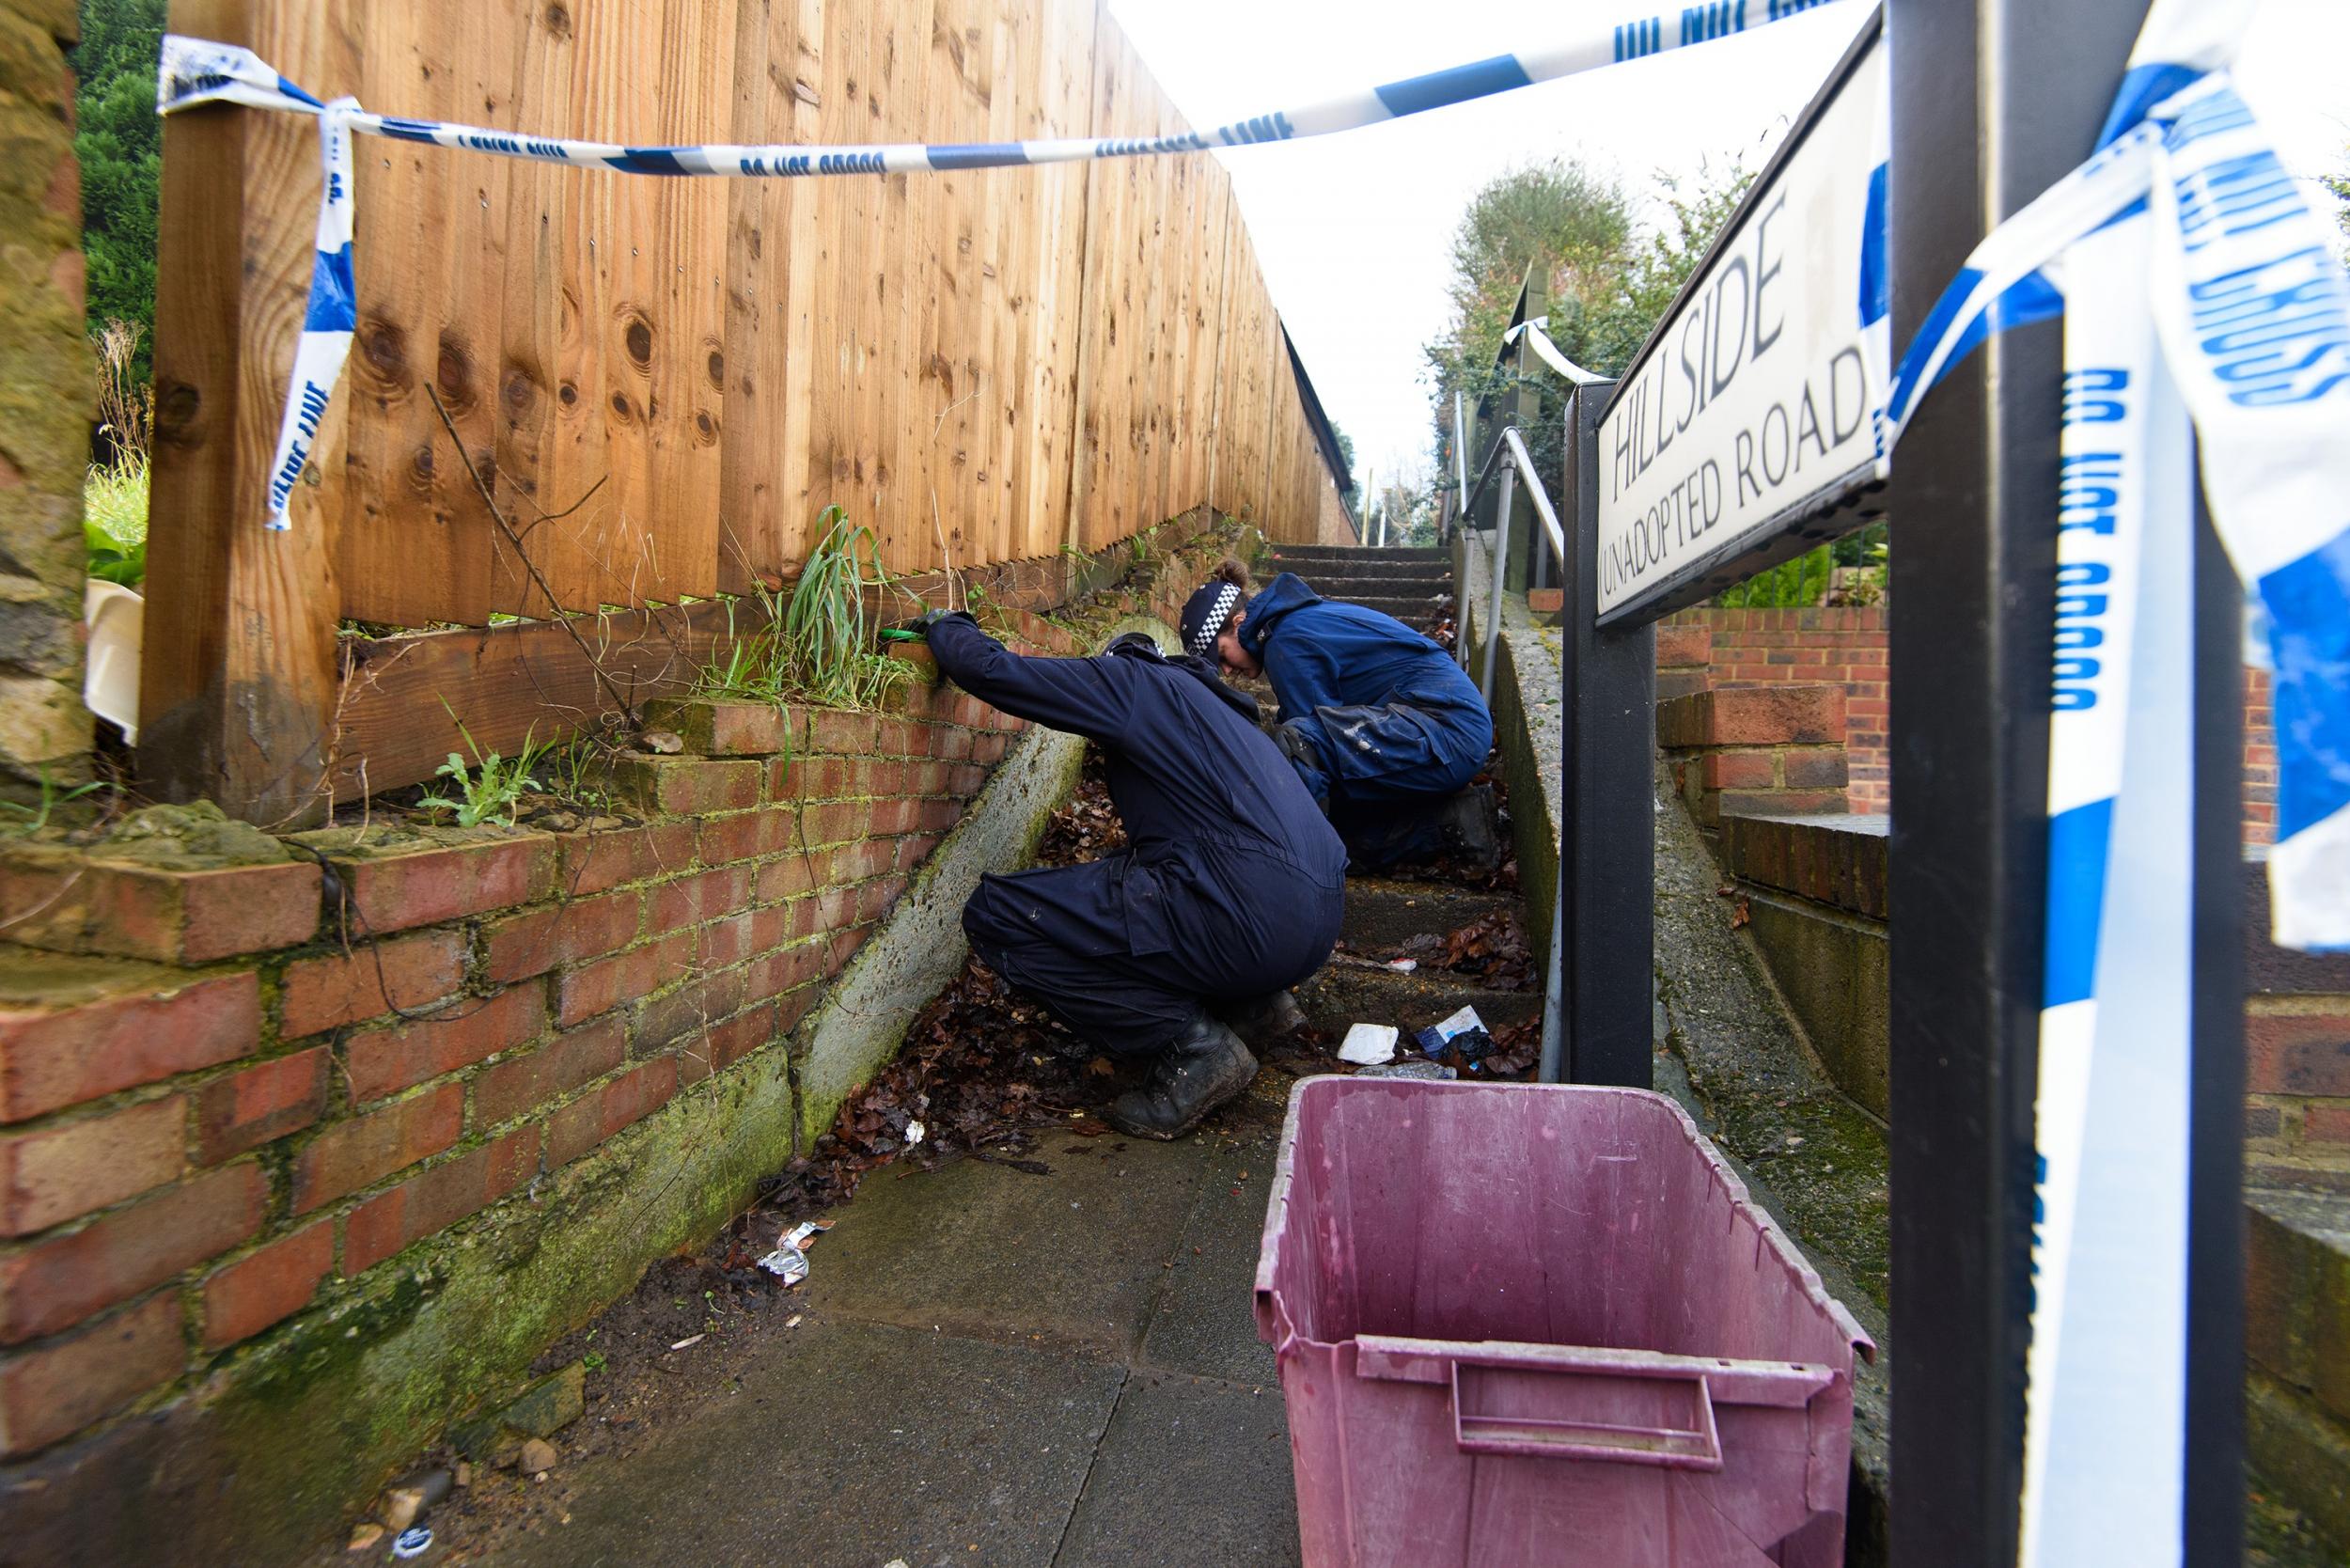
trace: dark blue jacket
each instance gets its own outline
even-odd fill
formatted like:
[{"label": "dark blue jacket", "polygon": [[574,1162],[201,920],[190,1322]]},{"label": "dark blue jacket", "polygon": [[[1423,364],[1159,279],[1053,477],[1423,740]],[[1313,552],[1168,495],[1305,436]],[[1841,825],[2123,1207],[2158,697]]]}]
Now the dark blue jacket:
[{"label": "dark blue jacket", "polygon": [[[1389,616],[1359,605],[1324,601],[1299,576],[1279,573],[1246,606],[1239,640],[1261,661],[1279,703],[1281,722],[1297,724],[1319,745],[1340,793],[1363,799],[1449,792],[1464,786],[1482,766],[1492,746],[1492,720],[1474,683],[1441,646]],[[1331,710],[1404,710],[1384,718],[1371,714],[1332,714]]]},{"label": "dark blue jacket", "polygon": [[[1170,954],[1170,964],[1204,995],[1255,995],[1317,967],[1338,934],[1347,851],[1277,748],[1254,721],[1255,702],[1228,687],[1198,659],[1163,654],[1144,637],[1122,638],[1103,655],[1087,658],[1022,656],[1005,649],[964,616],[934,621],[927,636],[941,669],[965,691],[1010,713],[1100,743],[1104,754],[1107,784],[1132,849],[1099,864],[1022,875],[1021,891],[1055,927],[1054,939],[1075,950]],[[1286,977],[1258,984],[1269,960]]]}]

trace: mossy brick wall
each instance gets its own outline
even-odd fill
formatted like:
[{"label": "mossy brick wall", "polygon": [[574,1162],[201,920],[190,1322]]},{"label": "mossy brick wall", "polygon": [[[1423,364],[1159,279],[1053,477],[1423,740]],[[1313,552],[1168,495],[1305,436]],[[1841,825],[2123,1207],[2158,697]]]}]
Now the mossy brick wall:
[{"label": "mossy brick wall", "polygon": [[[648,715],[685,739],[684,754],[628,758],[613,774],[624,818],[567,832],[341,827],[275,839],[215,817],[159,808],[161,832],[86,849],[21,846],[1,855],[0,1043],[0,1498],[33,1540],[71,1541],[73,1560],[263,1561],[307,1547],[474,1401],[497,1395],[541,1347],[630,1287],[647,1262],[714,1231],[891,1049],[936,980],[890,957],[883,1018],[833,1019],[835,982],[910,887],[930,968],[953,925],[927,873],[1016,862],[1074,775],[1072,745],[942,685],[922,651],[883,713],[680,702]],[[1214,540],[1162,564],[1150,591],[1099,595],[1082,632],[1015,611],[989,618],[1028,651],[1078,652],[1135,613],[1168,620],[1224,548]],[[994,774],[1016,764],[1013,838],[978,819],[979,849],[932,855]],[[81,1534],[105,1517],[119,1550]]]},{"label": "mossy brick wall", "polygon": [[78,35],[74,0],[15,0],[0,8],[0,792],[17,799],[32,794],[44,773],[55,784],[86,778],[92,723],[80,698],[84,657],[80,627],[85,575],[82,488],[94,415],[94,360],[86,337],[79,169],[72,149],[74,82],[63,53]]},{"label": "mossy brick wall", "polygon": [[567,833],[330,829],[290,838],[297,857],[275,864],[177,870],[55,852],[23,852],[0,864],[0,917],[22,940],[0,949],[0,1446],[18,1459],[179,1385],[221,1353],[596,1147],[701,1079],[781,1045],[984,782],[1019,724],[964,696],[943,694],[926,716],[771,710],[745,725],[721,706],[717,753],[631,759],[615,780],[638,823]]},{"label": "mossy brick wall", "polygon": [[[936,683],[925,650],[910,651],[916,673],[882,713],[681,702],[648,714],[685,740],[682,755],[630,757],[614,770],[625,818],[568,832],[337,828],[274,839],[242,824],[170,808],[95,849],[19,846],[1,857],[0,1057],[0,1508],[35,1559],[202,1564],[287,1560],[316,1544],[458,1414],[506,1391],[538,1351],[627,1289],[653,1257],[708,1236],[888,1052],[938,980],[962,887],[982,869],[1016,862],[1073,776],[1074,746]],[[1099,593],[1070,626],[1009,610],[992,625],[1029,651],[1077,652],[1145,616],[1167,622],[1230,541],[1212,535],[1157,563],[1147,589]],[[966,833],[954,832],[977,793],[1003,774]],[[861,953],[884,924],[903,924],[903,937]]]}]

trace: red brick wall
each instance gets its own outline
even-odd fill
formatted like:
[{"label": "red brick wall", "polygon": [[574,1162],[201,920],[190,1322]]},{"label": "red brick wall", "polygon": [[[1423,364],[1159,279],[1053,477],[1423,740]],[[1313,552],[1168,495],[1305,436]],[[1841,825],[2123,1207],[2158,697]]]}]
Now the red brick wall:
[{"label": "red brick wall", "polygon": [[1686,691],[1794,682],[1841,684],[1846,695],[1847,805],[1853,812],[1880,812],[1889,809],[1889,759],[1888,751],[1889,681],[1887,610],[1872,606],[1792,609],[1689,609],[1669,616],[1658,629],[1659,699]]},{"label": "red brick wall", "polygon": [[2246,692],[2245,711],[2244,838],[2247,844],[2271,844],[2275,839],[2277,799],[2277,756],[2274,743],[2270,671],[2248,666],[2245,669]]},{"label": "red brick wall", "polygon": [[[1847,694],[1848,805],[1853,812],[1889,811],[1889,609],[1872,606],[1794,609],[1689,609],[1671,615],[1658,627],[1658,698],[1696,690],[1787,682],[1841,683]],[[2272,843],[2275,830],[2276,778],[2268,671],[2246,669],[2245,842]]]},{"label": "red brick wall", "polygon": [[[0,1456],[16,1460],[191,1384],[220,1352],[335,1294],[414,1246],[577,1160],[697,1082],[784,1043],[1002,757],[1019,723],[964,695],[917,686],[896,713],[689,711],[672,715],[705,753],[631,759],[616,780],[642,823],[607,830],[483,832],[477,841],[354,849],[351,829],[297,837],[310,851],[285,864],[170,872],[54,848],[0,855]],[[1030,635],[1067,645],[1067,634],[1037,621]]]}]

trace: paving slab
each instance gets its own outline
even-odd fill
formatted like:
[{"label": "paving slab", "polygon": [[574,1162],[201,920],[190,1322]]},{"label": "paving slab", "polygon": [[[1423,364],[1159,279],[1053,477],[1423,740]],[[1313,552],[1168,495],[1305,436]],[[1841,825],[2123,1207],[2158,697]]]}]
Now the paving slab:
[{"label": "paving slab", "polygon": [[1141,1360],[1149,1368],[1225,1380],[1278,1400],[1277,1364],[1270,1347],[1258,1338],[1253,1310],[1253,1287],[1278,1137],[1269,1130],[1221,1144],[1211,1156],[1145,1337]]},{"label": "paving slab", "polygon": [[1120,1356],[1139,1346],[1170,1259],[1211,1166],[1200,1145],[1055,1133],[1028,1156],[1049,1168],[1050,1175],[1032,1174],[1006,1164],[962,1159],[928,1174],[885,1168],[870,1174],[822,1242],[808,1288],[810,1305],[828,1313],[999,1339],[1046,1338]]},{"label": "paving slab", "polygon": [[1104,1437],[1054,1568],[1295,1568],[1300,1556],[1287,1428],[1277,1389],[1252,1390],[1212,1380],[1137,1372],[1130,1378]]},{"label": "paving slab", "polygon": [[776,1357],[744,1378],[740,1395],[625,1460],[588,1461],[563,1477],[575,1495],[569,1522],[499,1552],[494,1560],[525,1568],[640,1568],[646,1564],[790,1564],[796,1568],[874,1568],[899,1558],[914,1568],[941,1564],[1045,1568],[1053,1561],[1127,1374],[1121,1366],[1053,1348],[1015,1346],[884,1325],[810,1320],[792,1341],[793,1355]]}]

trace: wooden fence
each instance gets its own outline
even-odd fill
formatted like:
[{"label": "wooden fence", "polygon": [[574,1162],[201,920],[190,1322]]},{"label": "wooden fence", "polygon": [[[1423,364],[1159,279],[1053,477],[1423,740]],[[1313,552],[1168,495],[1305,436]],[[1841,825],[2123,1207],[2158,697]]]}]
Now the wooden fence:
[{"label": "wooden fence", "polygon": [[[159,410],[141,770],[163,794],[210,796],[256,818],[299,808],[333,772],[347,797],[361,775],[340,736],[354,699],[337,621],[481,628],[494,616],[669,605],[790,576],[827,505],[876,529],[888,567],[907,573],[1097,550],[1201,504],[1253,520],[1278,541],[1352,538],[1305,417],[1264,283],[1223,168],[1207,156],[923,175],[787,180],[658,179],[540,165],[369,137],[356,145],[358,327],[350,365],[284,535],[260,530],[264,481],[307,282],[318,180],[315,125],[305,118],[220,107],[167,120],[156,355]],[[171,0],[174,30],[249,45],[307,88],[392,113],[632,143],[964,141],[1171,131],[1183,123],[1098,0]],[[493,520],[482,488],[524,537],[535,578]],[[412,781],[398,761],[367,775],[373,789]],[[480,668],[513,655],[478,636]]]}]

